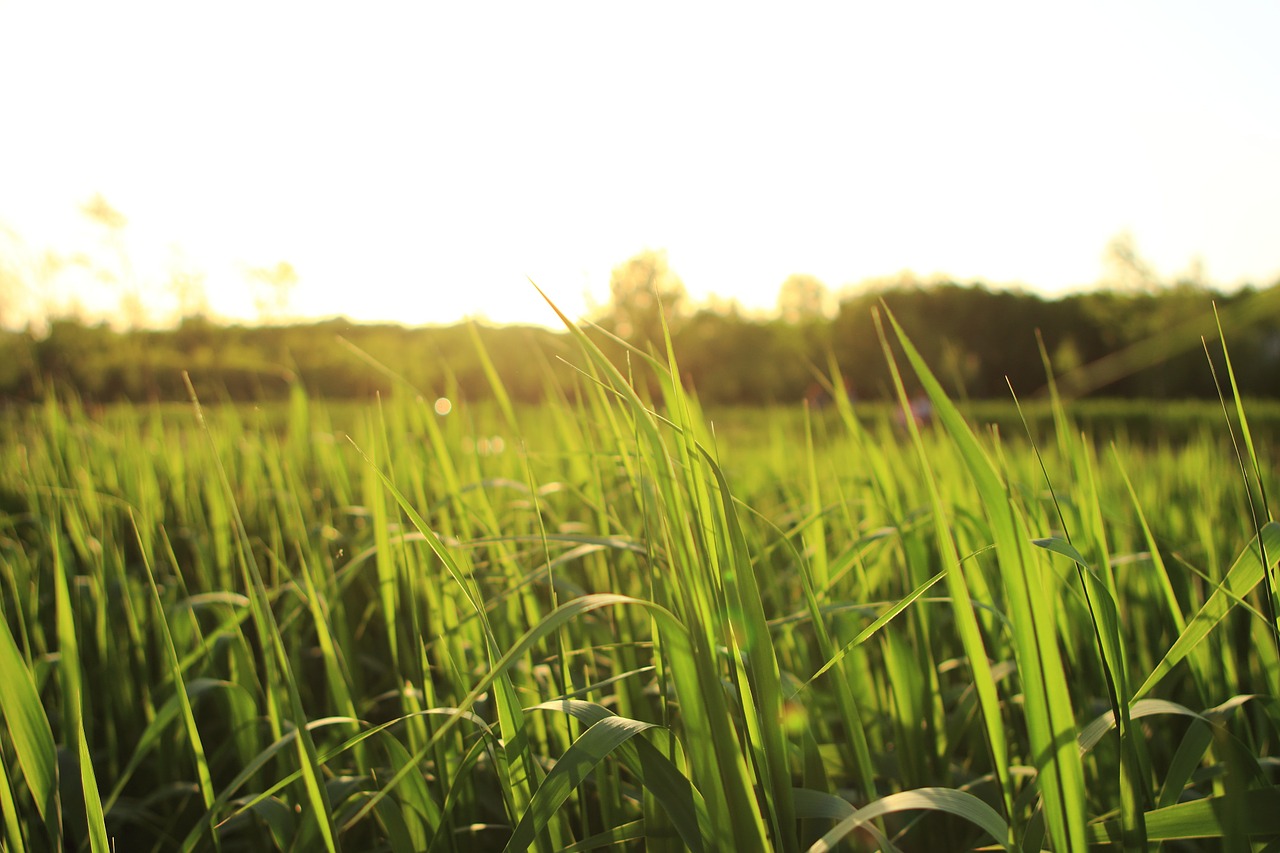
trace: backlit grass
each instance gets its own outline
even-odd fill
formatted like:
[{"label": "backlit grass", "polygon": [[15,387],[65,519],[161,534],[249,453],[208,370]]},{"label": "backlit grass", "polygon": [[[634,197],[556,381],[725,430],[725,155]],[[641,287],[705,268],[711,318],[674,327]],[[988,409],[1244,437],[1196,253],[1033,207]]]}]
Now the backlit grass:
[{"label": "backlit grass", "polygon": [[1266,515],[1277,477],[1264,441],[1232,453],[1227,424],[1241,434],[1229,386],[1221,430],[1167,441],[1092,441],[1058,408],[1055,429],[992,430],[955,407],[886,317],[887,376],[902,392],[920,387],[933,399],[934,423],[899,427],[842,397],[823,411],[732,411],[716,422],[678,382],[678,352],[612,361],[583,335],[570,365],[540,365],[553,405],[513,408],[490,368],[496,404],[469,406],[453,388],[404,390],[355,409],[330,407],[297,388],[287,410],[119,408],[88,415],[68,393],[13,414],[0,457],[0,710],[0,839],[5,849],[572,850],[821,850],[841,846],[928,851],[977,847],[1076,850],[1103,843],[1153,850],[1163,839],[1188,839],[1175,849],[1253,849],[1280,835],[1276,761],[1280,714],[1274,591],[1280,527]]}]

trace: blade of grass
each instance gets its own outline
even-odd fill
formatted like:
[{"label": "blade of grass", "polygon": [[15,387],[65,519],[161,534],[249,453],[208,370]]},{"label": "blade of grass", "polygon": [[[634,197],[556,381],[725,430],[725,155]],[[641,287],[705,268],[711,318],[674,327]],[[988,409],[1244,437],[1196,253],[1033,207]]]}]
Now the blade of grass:
[{"label": "blade of grass", "polygon": [[[20,823],[18,809],[10,781],[7,756],[0,756],[0,812],[3,816],[5,830],[4,839],[9,850],[24,850],[28,848],[28,844],[24,836],[22,824]],[[7,627],[0,625],[6,631]]]},{"label": "blade of grass", "polygon": [[1034,540],[1034,544],[1072,560],[1085,595],[1096,646],[1103,665],[1104,678],[1118,734],[1121,753],[1119,776],[1123,821],[1126,827],[1125,849],[1147,850],[1146,833],[1143,824],[1144,810],[1150,807],[1151,796],[1145,781],[1149,775],[1148,764],[1131,722],[1125,661],[1116,603],[1110,587],[1088,564],[1086,559],[1069,541],[1052,537]]},{"label": "blade of grass", "polygon": [[1253,542],[1246,546],[1228,571],[1222,582],[1189,623],[1143,683],[1134,693],[1134,700],[1141,698],[1149,692],[1208,635],[1234,605],[1244,599],[1262,580],[1264,573],[1258,554],[1268,552],[1272,555],[1280,555],[1280,523],[1272,521],[1263,526],[1259,537],[1265,544],[1260,547]]},{"label": "blade of grass", "polygon": [[933,787],[911,790],[888,795],[855,811],[841,821],[809,849],[808,853],[824,853],[831,850],[850,833],[859,828],[864,828],[876,818],[898,812],[916,810],[936,811],[952,814],[970,822],[987,834],[1003,849],[1017,849],[1007,847],[1005,840],[1011,836],[1010,827],[990,806],[972,794],[954,789]]},{"label": "blade of grass", "polygon": [[298,732],[296,743],[300,765],[303,772],[304,789],[310,806],[311,816],[329,853],[336,853],[339,845],[325,786],[320,781],[319,763],[315,746],[306,725],[306,719],[296,681],[291,671],[279,628],[275,619],[263,579],[254,557],[242,516],[234,498],[234,491],[208,427],[190,378],[184,373],[189,394],[197,419],[214,451],[214,466],[234,523],[234,531],[243,583],[249,593],[252,614],[259,636],[267,647],[264,652],[272,682],[283,683],[291,715]]},{"label": "blade of grass", "polygon": [[[1253,484],[1257,488],[1262,506],[1262,518],[1255,505],[1249,475],[1232,433],[1232,438],[1240,468],[1259,551],[1259,561],[1264,568],[1263,579],[1270,633],[1278,655],[1280,652],[1280,579],[1273,578],[1268,561],[1265,538],[1261,534],[1262,521],[1272,521],[1262,470],[1254,444],[1223,331],[1220,317],[1215,303],[1214,314],[1235,408],[1254,477]],[[1272,687],[1273,691],[1280,688],[1280,676]],[[1216,371],[1213,371],[1214,381],[1218,384]],[[1222,400],[1222,392],[1220,385],[1217,392]],[[1225,415],[1226,400],[1222,401]],[[1213,367],[1210,359],[1211,372]]]},{"label": "blade of grass", "polygon": [[586,596],[564,603],[527,632],[495,662],[494,666],[483,675],[446,721],[436,729],[429,743],[415,754],[412,761],[393,776],[346,825],[351,826],[361,819],[395,788],[434,744],[442,739],[464,718],[462,713],[470,710],[484,693],[532,648],[566,623],[580,615],[600,608],[619,605],[635,605],[645,608],[658,617],[679,651],[681,639],[686,644],[689,636],[670,612],[650,602],[612,593],[600,593]]},{"label": "blade of grass", "polygon": [[595,767],[617,747],[654,725],[623,717],[612,716],[601,720],[589,728],[574,742],[539,786],[506,845],[504,851],[523,851],[530,848],[538,834],[552,818],[553,814]]},{"label": "blade of grass", "polygon": [[62,824],[58,791],[58,771],[55,745],[50,725],[39,696],[32,675],[15,642],[6,620],[0,617],[0,685],[0,710],[3,714],[10,742],[38,814],[43,822],[50,845],[61,846]]},{"label": "blade of grass", "polygon": [[906,596],[896,602],[842,647],[834,656],[830,658],[808,679],[797,687],[787,698],[793,698],[836,665],[855,648],[865,642],[904,611],[945,576],[945,572],[936,575],[915,588]]},{"label": "blade of grass", "polygon": [[[141,558],[151,594],[153,613],[153,623],[159,627],[165,661],[174,690],[174,695],[195,765],[199,789],[208,815],[206,824],[212,831],[214,815],[212,809],[216,800],[216,796],[202,738],[196,723],[185,679],[153,570],[150,557],[144,549],[141,553]],[[217,833],[210,833],[217,845]],[[130,517],[136,532],[136,522]],[[114,801],[115,793],[109,798]]]},{"label": "blade of grass", "polygon": [[92,761],[83,724],[83,718],[78,718],[77,723],[76,739],[78,747],[78,757],[81,773],[81,787],[84,798],[90,850],[94,853],[109,853],[113,849],[106,830],[104,814]]},{"label": "blade of grass", "polygon": [[[1244,791],[1239,796],[1240,802],[1232,804],[1229,796],[1208,797],[1146,812],[1145,819],[1149,841],[1158,842],[1205,838],[1222,838],[1235,832],[1259,841],[1280,837],[1280,786]],[[1121,831],[1118,820],[1110,820],[1089,826],[1088,839],[1092,845],[1120,843]]]},{"label": "blade of grass", "polygon": [[[705,849],[703,830],[708,824],[705,802],[683,774],[677,768],[674,762],[644,738],[636,738],[620,745],[616,750],[621,761],[642,783],[645,790],[653,795],[661,805],[686,848],[699,853]],[[595,703],[578,700],[554,700],[534,707],[528,710],[560,711],[571,715],[588,727],[614,715],[612,711]]]},{"label": "blade of grass", "polygon": [[[176,692],[160,708],[139,739],[128,762],[103,805],[105,812],[110,813],[129,781],[150,754],[160,743],[167,729],[180,717],[181,709],[179,697]],[[237,690],[247,692],[243,684],[204,678],[198,678],[186,681],[184,694],[189,702],[210,690]]]},{"label": "blade of grass", "polygon": [[[523,713],[513,684],[504,669],[493,682],[497,709],[505,746],[504,757],[509,766],[512,806],[520,813],[527,809],[536,783],[536,764],[529,750],[529,741],[524,729]],[[380,469],[375,469],[385,488],[389,491],[461,590],[482,624],[485,641],[490,660],[495,662],[501,655],[475,580],[467,575],[449,549],[390,477]],[[378,801],[376,797],[358,814],[361,818]],[[371,467],[372,462],[357,445],[357,449]],[[398,772],[393,778],[398,781],[403,775]],[[540,847],[546,842],[539,840]]]},{"label": "blade of grass", "polygon": [[[707,799],[717,845],[751,849],[767,845],[763,816],[755,798],[751,776],[739,744],[721,684],[720,666],[714,650],[717,628],[724,628],[718,578],[707,570],[707,562],[716,551],[704,552],[697,547],[689,520],[692,511],[677,485],[681,478],[673,469],[671,455],[658,430],[658,422],[633,387],[592,340],[539,289],[541,294],[597,369],[628,405],[641,449],[667,513],[662,522],[678,520],[679,524],[662,526],[670,554],[679,550],[676,558],[684,570],[663,578],[663,590],[668,582],[674,586],[676,604],[689,622],[688,642],[682,650],[665,649],[680,706],[682,722],[689,740],[700,745],[691,752],[695,780]],[[680,444],[685,470],[690,470],[688,445]],[[648,355],[642,357],[661,374],[663,367]],[[692,476],[689,485],[697,496],[698,482]],[[703,574],[687,577],[696,570]]]},{"label": "blade of grass", "polygon": [[[987,651],[976,616],[964,570],[941,497],[915,416],[905,418],[928,491],[936,538],[945,571],[948,592],[953,602],[953,610],[963,649],[972,674],[984,725],[986,742],[999,786],[1006,815],[1013,816],[1013,783],[1007,772],[1009,764],[1004,721]],[[900,404],[909,413],[911,404],[877,313],[875,321]],[[987,481],[988,490],[983,495],[984,501],[1005,501],[1004,494],[995,495]],[[895,321],[895,328],[910,358],[913,352]],[[913,365],[919,375],[924,365],[913,361]],[[979,463],[966,458],[972,468]],[[940,386],[935,392],[942,398]],[[1011,836],[1002,840],[1011,843]],[[929,389],[932,397],[936,389]]]},{"label": "blade of grass", "polygon": [[[405,817],[408,832],[416,850],[425,850],[430,838],[434,836],[443,822],[443,814],[433,798],[422,774],[408,770],[399,789],[399,800],[406,808],[400,810]],[[383,737],[383,745],[389,755],[392,769],[397,772],[406,768],[412,761],[412,757],[398,739],[389,734]]]},{"label": "blade of grass", "polygon": [[743,619],[742,629],[748,639],[745,651],[749,663],[748,686],[752,695],[746,702],[750,708],[760,710],[758,723],[765,768],[765,778],[758,781],[770,787],[767,803],[775,821],[774,849],[789,850],[796,848],[795,834],[796,820],[791,800],[792,788],[785,731],[782,726],[783,701],[777,657],[760,594],[760,583],[757,577],[727,482],[720,468],[706,449],[697,446],[719,489],[725,537],[731,548],[733,566],[725,580],[736,600]]},{"label": "blade of grass", "polygon": [[1054,625],[1054,606],[1042,578],[1032,572],[1039,565],[1030,549],[1030,536],[996,469],[959,412],[949,399],[890,311],[884,310],[906,355],[950,438],[955,442],[977,490],[996,545],[996,555],[1009,600],[1007,617],[1013,629],[1015,652],[1024,689],[1028,734],[1044,797],[1046,821],[1055,847],[1064,850],[1084,849],[1085,808],[1083,771],[1075,741],[1075,725]]},{"label": "blade of grass", "polygon": [[108,853],[109,848],[103,811],[83,722],[84,718],[82,689],[83,675],[79,650],[79,640],[67,584],[67,567],[64,562],[56,528],[52,531],[51,544],[54,555],[54,582],[56,603],[55,607],[59,645],[59,666],[62,676],[65,708],[70,723],[65,735],[74,742],[78,761],[90,849],[95,853]]},{"label": "blade of grass", "polygon": [[[1145,851],[1147,847],[1143,813],[1151,804],[1151,795],[1147,785],[1150,769],[1140,736],[1135,736],[1129,715],[1129,672],[1117,608],[1114,576],[1110,572],[1110,554],[1104,533],[1101,504],[1097,496],[1096,478],[1090,454],[1082,454],[1090,485],[1083,499],[1092,508],[1094,539],[1099,560],[1108,570],[1105,577],[1100,577],[1075,547],[1049,473],[1012,384],[1006,379],[1013,400],[1050,494],[1066,541],[1055,538],[1036,540],[1036,544],[1072,559],[1088,611],[1113,717],[1117,722],[1121,754],[1119,777],[1123,821],[1126,827],[1126,848]],[[1060,428],[1066,420],[1064,413],[1057,421]],[[1051,394],[1057,392],[1051,378]]]}]

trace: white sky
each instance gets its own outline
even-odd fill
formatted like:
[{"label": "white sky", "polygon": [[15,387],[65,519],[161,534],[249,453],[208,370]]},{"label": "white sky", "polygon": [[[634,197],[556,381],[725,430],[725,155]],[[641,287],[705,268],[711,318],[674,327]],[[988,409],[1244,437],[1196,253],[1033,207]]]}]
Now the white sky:
[{"label": "white sky", "polygon": [[[1174,276],[1198,256],[1214,284],[1273,283],[1280,269],[1280,2],[863,3],[749,4],[494,3],[240,4],[0,2],[0,222],[36,251],[87,252],[108,266],[116,256],[78,208],[97,192],[129,218],[122,242],[157,320],[173,307],[162,285],[174,267],[202,271],[214,310],[222,316],[255,317],[247,268],[289,261],[301,276],[289,310],[296,315],[438,324],[468,315],[551,324],[554,319],[526,281],[531,276],[572,314],[584,311],[586,292],[604,302],[611,268],[645,247],[663,248],[695,298],[714,293],[769,308],[788,273],[812,272],[833,288],[906,269],[1057,291],[1098,281],[1104,244],[1125,229],[1161,275]],[[28,303],[75,297],[90,308],[119,302],[119,292],[81,274],[27,292]]]}]

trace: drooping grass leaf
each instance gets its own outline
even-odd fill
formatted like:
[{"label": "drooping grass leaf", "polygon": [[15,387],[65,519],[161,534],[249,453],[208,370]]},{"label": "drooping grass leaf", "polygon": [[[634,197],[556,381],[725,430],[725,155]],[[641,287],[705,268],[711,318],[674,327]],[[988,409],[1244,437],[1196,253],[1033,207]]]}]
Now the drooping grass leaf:
[{"label": "drooping grass leaf", "polygon": [[839,842],[856,829],[867,826],[875,818],[902,811],[917,810],[937,811],[952,814],[968,821],[984,831],[998,846],[1005,847],[1005,840],[1010,834],[1009,825],[986,803],[970,793],[948,788],[923,788],[888,795],[855,811],[843,819],[810,848],[808,853],[823,853],[834,849]]},{"label": "drooping grass leaf", "polygon": [[[1145,819],[1149,842],[1170,841],[1200,838],[1221,838],[1234,832],[1260,840],[1273,839],[1280,834],[1280,788],[1268,787],[1243,792],[1236,803],[1229,802],[1230,795],[1215,796],[1173,805],[1146,812]],[[1109,820],[1089,827],[1088,837],[1090,844],[1107,844],[1120,843],[1119,821]]]},{"label": "drooping grass leaf", "polygon": [[536,791],[525,814],[521,816],[506,847],[505,851],[523,851],[530,848],[535,838],[575,787],[583,782],[592,770],[619,745],[654,725],[622,717],[612,716],[600,720],[584,732],[561,757]]},{"label": "drooping grass leaf", "polygon": [[61,836],[61,820],[58,793],[58,777],[55,747],[51,729],[29,670],[4,619],[0,619],[0,680],[5,686],[0,692],[0,709],[3,713],[9,738],[38,813],[43,821],[51,844],[57,845]]},{"label": "drooping grass leaf", "polygon": [[[1227,573],[1222,582],[1192,619],[1134,695],[1135,700],[1146,695],[1180,662],[1201,642],[1235,604],[1249,594],[1263,578],[1264,568],[1259,559],[1259,550],[1255,543],[1245,547]],[[1260,537],[1265,544],[1265,551],[1271,560],[1280,559],[1280,522],[1271,521],[1262,527]]]},{"label": "drooping grass leaf", "polygon": [[[644,738],[635,738],[621,742],[615,750],[619,758],[641,781],[645,789],[658,800],[687,849],[700,852],[705,849],[703,830],[708,821],[705,802],[688,780],[675,766],[669,758]],[[613,712],[595,703],[568,699],[546,702],[528,710],[562,711],[573,716],[589,727],[613,716]]]}]

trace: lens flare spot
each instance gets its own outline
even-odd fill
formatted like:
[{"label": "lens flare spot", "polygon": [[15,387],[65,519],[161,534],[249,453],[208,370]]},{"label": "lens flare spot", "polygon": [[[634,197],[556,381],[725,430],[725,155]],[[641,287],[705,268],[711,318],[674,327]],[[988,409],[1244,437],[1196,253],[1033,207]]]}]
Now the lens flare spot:
[{"label": "lens flare spot", "polygon": [[807,711],[801,703],[793,700],[784,701],[779,717],[780,726],[791,736],[799,736],[808,726]]},{"label": "lens flare spot", "polygon": [[434,410],[437,415],[442,416],[448,415],[452,409],[452,403],[447,397],[439,397],[434,404]]}]

